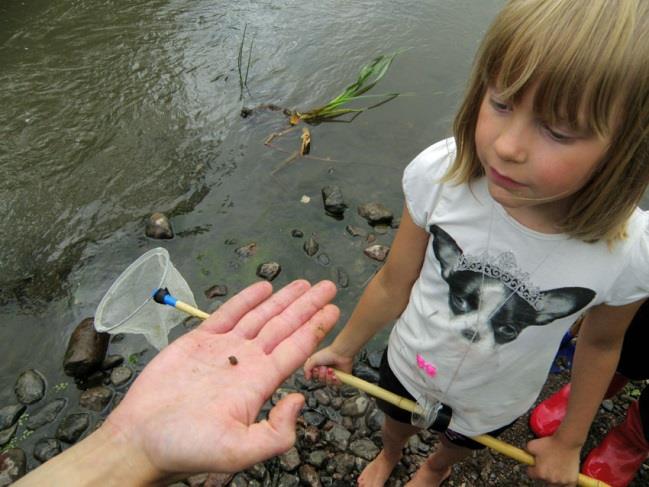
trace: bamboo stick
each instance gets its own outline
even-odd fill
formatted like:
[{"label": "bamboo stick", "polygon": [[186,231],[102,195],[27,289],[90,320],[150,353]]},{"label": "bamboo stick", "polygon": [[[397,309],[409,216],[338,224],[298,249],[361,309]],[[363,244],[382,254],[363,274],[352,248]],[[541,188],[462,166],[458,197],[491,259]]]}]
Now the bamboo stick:
[{"label": "bamboo stick", "polygon": [[202,320],[206,319],[211,315],[190,305],[179,300],[176,300],[175,308],[197,318],[202,319]]}]

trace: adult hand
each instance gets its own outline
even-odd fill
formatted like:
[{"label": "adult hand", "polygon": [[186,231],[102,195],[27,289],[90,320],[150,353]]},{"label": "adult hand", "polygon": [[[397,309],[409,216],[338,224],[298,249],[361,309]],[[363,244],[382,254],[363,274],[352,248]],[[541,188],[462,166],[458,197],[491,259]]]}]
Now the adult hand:
[{"label": "adult hand", "polygon": [[314,379],[330,385],[342,385],[336,376],[335,376],[331,367],[336,368],[344,372],[351,373],[353,362],[353,356],[349,357],[337,351],[334,345],[331,345],[322,349],[311,356],[304,365],[304,374],[307,379]]},{"label": "adult hand", "polygon": [[562,442],[555,436],[531,440],[527,445],[527,449],[531,454],[535,456],[535,465],[528,468],[528,475],[533,479],[543,480],[550,486],[572,487],[577,485],[579,470],[579,457],[581,448],[569,446]]},{"label": "adult hand", "polygon": [[[101,476],[97,470],[108,470],[111,480],[119,478],[129,485],[169,481],[174,473],[211,472],[236,472],[289,449],[295,441],[295,423],[305,398],[300,394],[290,394],[277,403],[265,421],[255,422],[261,407],[286,377],[300,366],[338,319],[339,308],[327,304],[336,294],[335,285],[327,280],[312,286],[304,280],[291,283],[272,296],[272,286],[265,282],[254,284],[229,300],[196,329],[175,340],[146,366],[117,408],[112,412],[98,431],[74,447],[42,466],[43,470],[52,462],[53,471],[39,479],[49,481],[58,473],[65,472],[65,485],[90,485],[91,481],[74,483],[84,465],[94,468],[85,478]],[[35,486],[40,477],[33,477]]]}]

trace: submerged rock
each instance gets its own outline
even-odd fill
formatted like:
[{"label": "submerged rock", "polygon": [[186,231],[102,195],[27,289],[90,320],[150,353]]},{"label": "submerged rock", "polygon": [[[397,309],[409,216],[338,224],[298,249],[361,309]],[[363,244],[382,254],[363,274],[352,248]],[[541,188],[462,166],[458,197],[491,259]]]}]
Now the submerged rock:
[{"label": "submerged rock", "polygon": [[255,254],[257,250],[257,244],[253,242],[238,248],[236,250],[235,248],[235,253],[241,257],[246,258],[251,256]]},{"label": "submerged rock", "polygon": [[258,276],[263,278],[269,281],[271,281],[277,277],[281,271],[281,266],[276,262],[267,262],[259,265],[256,272]]},{"label": "submerged rock", "polygon": [[297,229],[293,229],[291,232],[291,236],[295,238],[303,238],[304,234],[301,230]]},{"label": "submerged rock", "polygon": [[129,368],[124,366],[120,366],[115,368],[111,371],[110,378],[111,383],[116,387],[120,387],[122,385],[127,383],[131,378],[133,374],[132,370]]},{"label": "submerged rock", "polygon": [[27,465],[25,452],[19,448],[12,448],[0,453],[0,487],[4,487],[9,485],[25,475]]},{"label": "submerged rock", "polygon": [[3,430],[15,424],[27,407],[19,403],[14,405],[11,405],[0,408],[0,430]]},{"label": "submerged rock", "polygon": [[386,259],[390,249],[389,247],[377,244],[376,244],[364,249],[365,255],[375,260],[382,262]]},{"label": "submerged rock", "polygon": [[213,299],[217,297],[221,297],[228,294],[228,289],[226,285],[221,284],[217,284],[212,286],[204,292],[205,296],[209,299]]},{"label": "submerged rock", "polygon": [[63,398],[57,398],[49,403],[38,411],[30,415],[25,424],[28,429],[35,430],[55,420],[58,414],[67,404],[67,400]]},{"label": "submerged rock", "polygon": [[349,277],[347,273],[343,268],[337,266],[336,271],[336,276],[339,287],[343,288],[347,288],[349,284]]},{"label": "submerged rock", "polygon": [[146,222],[145,233],[147,237],[158,239],[170,239],[174,237],[174,233],[168,218],[165,214],[157,212],[151,215]]},{"label": "submerged rock", "polygon": [[41,438],[35,445],[33,451],[33,456],[42,463],[43,463],[49,460],[60,453],[62,449],[59,441],[54,438]]},{"label": "submerged rock", "polygon": [[26,405],[35,403],[43,397],[45,392],[45,381],[41,374],[34,370],[33,368],[22,373],[18,378],[14,388],[16,396],[19,402]]},{"label": "submerged rock", "polygon": [[93,318],[84,318],[77,326],[70,337],[64,358],[63,367],[66,374],[76,378],[83,378],[100,369],[105,357],[110,337],[109,333],[100,333],[95,330]]},{"label": "submerged rock", "polygon": [[18,426],[18,424],[16,423],[9,427],[0,431],[0,447],[3,446],[8,443],[15,434],[17,430]]},{"label": "submerged rock", "polygon": [[311,257],[317,253],[319,249],[319,244],[316,239],[314,235],[313,235],[304,243],[303,248],[307,255]]},{"label": "submerged rock", "polygon": [[347,207],[345,203],[341,189],[338,186],[332,185],[323,187],[321,191],[325,210],[327,214],[336,218],[342,218]]},{"label": "submerged rock", "polygon": [[67,443],[72,444],[76,442],[88,427],[90,422],[89,414],[85,413],[75,413],[69,415],[63,419],[57,430],[55,435],[57,439]]},{"label": "submerged rock", "polygon": [[79,400],[79,404],[83,407],[98,412],[103,410],[109,403],[113,395],[112,389],[102,386],[90,388],[82,393]]},{"label": "submerged rock", "polygon": [[380,203],[375,202],[372,202],[361,205],[359,205],[357,210],[359,215],[367,220],[370,225],[386,224],[390,224],[394,217],[392,212]]}]

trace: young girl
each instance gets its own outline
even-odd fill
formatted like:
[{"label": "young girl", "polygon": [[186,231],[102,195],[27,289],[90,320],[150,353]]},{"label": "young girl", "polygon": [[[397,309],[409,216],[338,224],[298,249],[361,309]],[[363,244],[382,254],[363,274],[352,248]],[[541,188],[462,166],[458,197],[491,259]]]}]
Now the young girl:
[{"label": "young girl", "polygon": [[[642,0],[513,0],[498,15],[480,47],[466,96],[454,123],[454,137],[431,146],[414,159],[404,172],[405,209],[387,263],[369,284],[346,326],[331,345],[312,356],[305,365],[305,375],[336,384],[328,366],[350,371],[353,357],[376,332],[396,318],[381,371],[381,386],[424,403],[438,400],[452,408],[452,420],[438,447],[417,472],[408,485],[439,485],[451,474],[451,466],[478,447],[469,436],[500,433],[530,408],[542,387],[562,337],[576,317],[587,310],[574,361],[571,396],[566,418],[554,435],[529,442],[528,449],[537,459],[529,475],[555,484],[574,485],[578,472],[579,454],[600,401],[613,374],[626,327],[649,289],[649,215],[636,207],[649,181],[649,2]],[[406,413],[379,402],[386,415],[382,451],[359,476],[360,486],[382,486],[399,460],[406,439],[417,431]]]}]

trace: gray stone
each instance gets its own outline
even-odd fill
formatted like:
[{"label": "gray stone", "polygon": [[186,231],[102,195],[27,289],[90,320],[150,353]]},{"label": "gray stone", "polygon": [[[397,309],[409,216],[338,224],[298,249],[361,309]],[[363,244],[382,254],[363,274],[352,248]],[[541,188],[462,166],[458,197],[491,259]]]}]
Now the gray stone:
[{"label": "gray stone", "polygon": [[337,424],[333,422],[333,427],[324,433],[324,438],[326,442],[332,445],[341,451],[345,451],[347,448],[349,440],[351,434],[348,430]]},{"label": "gray stone", "polygon": [[285,471],[290,472],[296,469],[300,465],[301,461],[299,453],[295,447],[293,447],[284,453],[279,456],[279,461],[281,468]]},{"label": "gray stone", "polygon": [[22,415],[26,408],[26,406],[19,404],[14,404],[16,405],[11,405],[0,408],[0,430],[3,430],[15,424],[20,416]]},{"label": "gray stone", "polygon": [[341,190],[338,186],[332,185],[323,187],[321,191],[324,205],[326,213],[335,217],[342,217],[347,206],[344,201],[344,198]]},{"label": "gray stone", "polygon": [[33,451],[33,455],[39,462],[43,463],[49,460],[61,452],[61,443],[57,440],[53,438],[43,438],[38,441],[35,445]]},{"label": "gray stone", "polygon": [[350,474],[354,470],[355,464],[355,457],[348,453],[343,453],[335,456],[332,460],[334,467],[334,472],[343,476]]},{"label": "gray stone", "polygon": [[350,451],[357,456],[369,461],[378,455],[379,449],[371,440],[367,439],[360,439],[354,441],[350,443],[349,448]]},{"label": "gray stone", "polygon": [[390,249],[390,247],[378,244],[376,244],[364,249],[364,253],[369,257],[375,260],[382,262],[386,259]]},{"label": "gray stone", "polygon": [[0,487],[4,487],[9,485],[25,475],[27,464],[25,452],[21,449],[17,448],[12,448],[0,453]]},{"label": "gray stone", "polygon": [[612,400],[610,399],[607,399],[603,400],[601,405],[604,410],[610,412],[612,412],[614,408],[614,404]]},{"label": "gray stone", "polygon": [[30,369],[20,374],[14,387],[15,394],[19,402],[23,404],[32,404],[40,400],[44,396],[45,390],[45,383],[44,379],[40,373],[33,369]]},{"label": "gray stone", "polygon": [[307,463],[319,468],[323,466],[328,457],[328,453],[324,450],[315,450],[310,452],[306,459]]},{"label": "gray stone", "polygon": [[2,446],[8,443],[15,434],[17,430],[18,426],[18,424],[16,423],[6,429],[0,430],[0,446]]},{"label": "gray stone", "polygon": [[385,224],[378,224],[374,226],[374,230],[377,234],[382,235],[387,234],[390,228],[390,226]]},{"label": "gray stone", "polygon": [[302,431],[303,441],[307,444],[311,445],[315,445],[319,441],[320,437],[320,431],[318,427],[310,425],[307,425]]},{"label": "gray stone", "polygon": [[77,326],[70,337],[64,359],[63,365],[65,373],[70,376],[77,378],[84,378],[96,371],[100,368],[104,360],[110,337],[108,333],[99,333],[94,329],[94,318],[84,318]]},{"label": "gray stone", "polygon": [[69,415],[63,419],[56,432],[55,437],[64,442],[72,444],[76,442],[82,434],[88,427],[90,422],[88,413],[75,413]]},{"label": "gray stone", "polygon": [[228,289],[226,285],[221,284],[217,284],[212,286],[204,292],[205,296],[209,299],[213,299],[219,297],[226,296],[228,293]]},{"label": "gray stone", "polygon": [[381,366],[380,365],[384,351],[385,350],[374,350],[372,351],[367,353],[367,359],[370,366],[376,369],[377,369]]},{"label": "gray stone", "polygon": [[297,238],[303,238],[304,234],[301,230],[297,229],[293,229],[291,233],[292,237]]},{"label": "gray stone", "polygon": [[251,243],[235,249],[235,253],[241,257],[246,258],[251,256],[255,254],[257,250],[257,244],[253,242],[254,243]]},{"label": "gray stone", "polygon": [[146,222],[145,233],[147,237],[158,239],[173,239],[174,233],[168,218],[165,214],[157,212],[151,215]]},{"label": "gray stone", "polygon": [[269,281],[271,281],[277,277],[281,271],[281,266],[276,262],[268,262],[260,264],[257,269],[257,275]]},{"label": "gray stone", "polygon": [[86,390],[80,395],[79,404],[83,407],[98,412],[102,411],[110,401],[113,395],[112,389],[102,386],[98,386]]},{"label": "gray stone", "polygon": [[124,361],[124,356],[117,354],[113,354],[105,357],[100,367],[101,369],[106,371],[114,368],[121,365]]},{"label": "gray stone", "polygon": [[121,366],[115,368],[111,371],[110,378],[111,383],[116,387],[120,386],[127,383],[131,378],[133,374],[132,370],[125,366]]},{"label": "gray stone", "polygon": [[322,425],[326,421],[326,417],[321,414],[317,412],[311,411],[307,411],[303,413],[303,417],[306,423],[310,425],[318,427]]},{"label": "gray stone", "polygon": [[326,253],[322,253],[318,255],[317,260],[317,261],[320,265],[327,266],[329,265],[331,261],[329,257]]},{"label": "gray stone", "polygon": [[377,408],[374,408],[369,414],[366,419],[367,426],[373,431],[377,431],[381,430],[384,420],[384,413]]},{"label": "gray stone", "polygon": [[361,205],[359,205],[357,210],[359,215],[367,220],[370,225],[386,224],[390,224],[394,217],[392,212],[380,203],[375,202],[372,202]]},{"label": "gray stone", "polygon": [[339,287],[342,288],[347,288],[349,284],[349,277],[347,273],[343,268],[337,266],[336,271],[336,279]]},{"label": "gray stone", "polygon": [[35,430],[55,420],[60,411],[67,405],[67,399],[63,398],[57,398],[50,402],[42,408],[29,416],[25,424],[28,429]]},{"label": "gray stone", "polygon": [[299,478],[295,475],[284,473],[280,478],[277,485],[279,487],[298,487],[300,482]]},{"label": "gray stone", "polygon": [[366,365],[362,364],[356,364],[353,369],[355,376],[369,382],[374,383],[378,383],[379,381],[380,375],[378,371]]},{"label": "gray stone", "polygon": [[[231,487],[250,487],[251,480],[243,473],[238,473],[233,477],[231,481],[228,485]],[[253,482],[255,482],[254,479]]]},{"label": "gray stone", "polygon": [[313,466],[308,464],[305,464],[299,467],[298,473],[302,484],[311,487],[320,487],[321,483],[317,472]]},{"label": "gray stone", "polygon": [[267,472],[267,470],[264,464],[265,463],[257,463],[247,470],[248,473],[254,478],[259,481],[263,481],[266,476]]},{"label": "gray stone", "polygon": [[359,227],[352,225],[347,225],[345,229],[351,236],[356,237],[367,237],[368,233],[367,231]]},{"label": "gray stone", "polygon": [[314,391],[313,395],[319,404],[325,406],[329,405],[331,401],[331,398],[328,392],[324,389],[319,389],[315,391]]},{"label": "gray stone", "polygon": [[310,235],[312,236],[304,243],[303,248],[306,254],[311,257],[317,253],[319,249],[319,244],[316,239],[314,235]]},{"label": "gray stone", "polygon": [[358,396],[346,399],[341,408],[341,415],[346,416],[356,417],[363,416],[366,412],[369,405],[369,399],[364,396],[358,395]]}]

